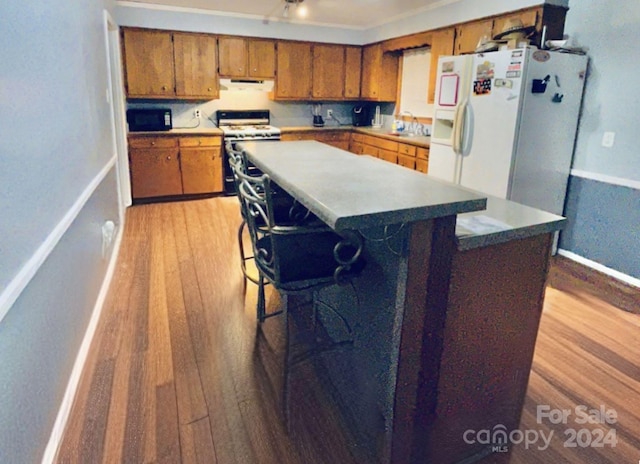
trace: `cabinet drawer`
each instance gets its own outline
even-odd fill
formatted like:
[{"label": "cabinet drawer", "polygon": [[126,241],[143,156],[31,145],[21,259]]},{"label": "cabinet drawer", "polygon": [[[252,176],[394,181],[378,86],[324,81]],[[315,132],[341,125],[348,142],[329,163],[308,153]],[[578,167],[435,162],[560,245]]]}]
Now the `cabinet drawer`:
[{"label": "cabinet drawer", "polygon": [[388,140],[381,138],[376,138],[376,145],[380,148],[385,150],[392,151],[397,153],[398,151],[398,142],[396,142]]},{"label": "cabinet drawer", "polygon": [[414,157],[416,156],[416,149],[417,147],[412,145],[400,143],[399,145],[398,143],[398,153],[400,154],[409,156]]},{"label": "cabinet drawer", "polygon": [[179,142],[179,147],[216,147],[221,145],[222,137],[180,137]]},{"label": "cabinet drawer", "polygon": [[364,142],[365,136],[362,134],[356,133],[352,133],[351,136],[351,140],[354,142],[360,143]]},{"label": "cabinet drawer", "polygon": [[417,147],[416,153],[416,157],[420,159],[427,160],[428,160],[429,156],[429,149],[427,148]]},{"label": "cabinet drawer", "polygon": [[137,137],[139,136],[132,137],[130,136],[128,140],[130,148],[173,148],[178,146],[178,142],[177,138],[173,137]]}]

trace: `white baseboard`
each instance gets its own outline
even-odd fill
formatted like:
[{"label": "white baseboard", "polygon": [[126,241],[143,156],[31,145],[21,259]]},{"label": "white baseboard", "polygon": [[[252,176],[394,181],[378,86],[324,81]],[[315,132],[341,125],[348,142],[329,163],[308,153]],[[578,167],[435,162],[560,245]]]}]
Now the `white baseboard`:
[{"label": "white baseboard", "polygon": [[60,446],[81,377],[88,355],[89,351],[102,311],[107,294],[114,274],[124,229],[124,220],[119,225],[107,270],[94,307],[70,376],[61,405],[42,459],[42,464],[53,464]]},{"label": "white baseboard", "polygon": [[579,263],[617,279],[622,281],[632,286],[640,288],[640,279],[638,279],[618,271],[605,266],[601,264],[583,257],[572,252],[563,249],[559,249],[558,254]]}]

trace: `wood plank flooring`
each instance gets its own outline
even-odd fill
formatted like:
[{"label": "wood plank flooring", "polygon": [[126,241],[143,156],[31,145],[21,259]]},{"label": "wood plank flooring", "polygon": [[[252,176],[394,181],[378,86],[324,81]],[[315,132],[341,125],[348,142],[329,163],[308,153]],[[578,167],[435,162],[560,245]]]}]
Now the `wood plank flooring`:
[{"label": "wood plank flooring", "polygon": [[[282,317],[269,318],[260,328],[255,321],[255,286],[249,283],[245,300],[235,233],[240,220],[236,197],[136,206],[129,209],[117,269],[87,361],[56,462],[61,463],[306,463],[360,463],[330,398],[319,386],[310,367],[301,365],[291,382],[291,432],[287,434],[282,424],[282,358],[284,346]],[[549,448],[543,451],[515,444],[512,454],[503,457],[513,463],[590,462],[638,462],[640,455],[640,315],[624,312],[573,286],[572,292],[548,288],[523,417],[520,429],[555,432]],[[565,431],[573,424],[553,424],[547,419],[536,421],[537,405],[548,405],[553,409],[571,409],[578,405],[613,408],[618,414],[616,447],[564,447]],[[279,304],[278,295],[270,291],[268,304],[272,309]],[[487,463],[502,458],[497,455],[487,458]]]}]

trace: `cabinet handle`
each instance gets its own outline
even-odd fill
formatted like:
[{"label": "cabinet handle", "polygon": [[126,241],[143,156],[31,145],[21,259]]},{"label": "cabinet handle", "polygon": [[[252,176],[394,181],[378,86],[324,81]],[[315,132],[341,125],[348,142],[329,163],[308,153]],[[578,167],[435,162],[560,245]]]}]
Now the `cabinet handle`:
[{"label": "cabinet handle", "polygon": [[155,146],[156,144],[155,140],[154,142],[153,140],[151,143],[152,146]]},{"label": "cabinet handle", "polygon": [[171,160],[171,156],[167,156],[167,160]]},{"label": "cabinet handle", "polygon": [[212,88],[210,87],[208,87],[208,91],[212,91]]},{"label": "cabinet handle", "polygon": [[167,90],[167,86],[162,86],[162,90],[165,91]]}]

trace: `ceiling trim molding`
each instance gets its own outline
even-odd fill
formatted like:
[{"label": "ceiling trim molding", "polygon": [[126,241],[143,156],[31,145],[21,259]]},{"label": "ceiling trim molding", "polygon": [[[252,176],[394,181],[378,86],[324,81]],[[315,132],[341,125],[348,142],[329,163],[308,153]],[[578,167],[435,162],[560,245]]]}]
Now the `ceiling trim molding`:
[{"label": "ceiling trim molding", "polygon": [[[152,10],[205,15],[221,17],[229,17],[257,21],[267,24],[272,22],[279,23],[293,24],[301,26],[309,26],[329,28],[359,31],[363,31],[369,29],[369,27],[355,26],[316,22],[305,20],[297,20],[294,18],[281,18],[277,16],[269,17],[265,15],[255,15],[197,8],[182,7],[124,0],[116,0],[117,6]],[[447,1],[460,1],[458,0],[444,0]]]}]

